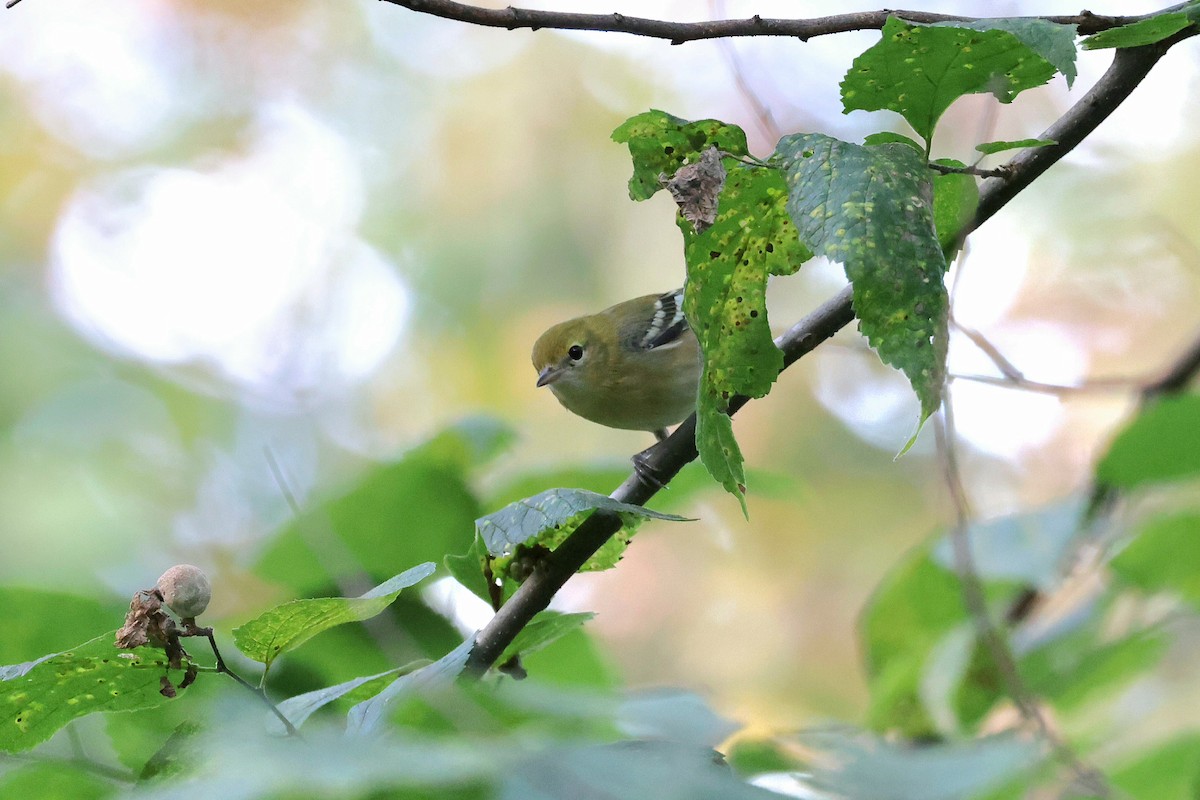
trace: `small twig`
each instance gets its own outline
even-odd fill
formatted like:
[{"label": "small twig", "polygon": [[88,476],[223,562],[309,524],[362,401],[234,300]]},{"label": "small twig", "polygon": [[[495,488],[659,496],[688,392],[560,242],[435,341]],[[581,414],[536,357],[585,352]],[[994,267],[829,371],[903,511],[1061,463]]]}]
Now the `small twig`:
[{"label": "small twig", "polygon": [[1011,170],[1005,165],[991,169],[983,169],[973,165],[957,167],[929,162],[928,167],[933,170],[945,174],[967,174],[987,178],[994,178],[1006,180],[1011,176]]},{"label": "small twig", "polygon": [[1135,379],[1107,378],[1088,380],[1076,385],[1067,385],[1046,383],[1023,378],[1016,378],[977,374],[950,373],[948,377],[954,380],[961,380],[997,386],[1010,389],[1057,396],[1087,394],[1129,392],[1143,384]]},{"label": "small twig", "polygon": [[1026,381],[1024,374],[1008,359],[980,332],[959,323],[952,316],[951,323],[985,354],[993,363],[1005,378],[1015,383]]},{"label": "small twig", "polygon": [[22,0],[9,0],[6,3],[6,9],[10,9],[17,5]]},{"label": "small twig", "polygon": [[224,661],[215,640],[213,629],[209,627],[199,627],[192,623],[185,620],[181,636],[196,637],[205,637],[208,641],[216,661],[216,671],[227,675],[239,684],[257,696],[281,722],[289,736],[299,736],[298,731],[287,718],[270,699],[263,688],[255,686],[242,678],[230,669]]},{"label": "small twig", "polygon": [[1050,744],[1058,758],[1068,765],[1079,783],[1102,798],[1110,797],[1111,793],[1104,775],[1080,759],[1069,745],[1052,730],[1043,715],[1037,699],[1021,677],[1009,644],[991,619],[982,583],[975,564],[969,537],[971,514],[959,470],[952,403],[949,391],[944,391],[941,409],[934,426],[938,454],[944,480],[953,504],[955,518],[950,533],[955,569],[960,581],[963,600],[978,635],[991,657],[1008,695],[1024,719],[1035,725],[1042,737]]}]

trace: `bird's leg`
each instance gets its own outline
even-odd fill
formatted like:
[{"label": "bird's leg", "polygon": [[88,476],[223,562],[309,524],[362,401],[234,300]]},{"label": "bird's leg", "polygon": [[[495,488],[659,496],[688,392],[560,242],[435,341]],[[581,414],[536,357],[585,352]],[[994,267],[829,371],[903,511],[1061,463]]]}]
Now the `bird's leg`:
[{"label": "bird's leg", "polygon": [[663,428],[653,431],[656,438],[656,443],[632,456],[631,460],[638,478],[646,485],[658,490],[667,488],[666,484],[659,477],[656,470],[649,462],[650,455],[655,448],[669,436],[669,429]]}]

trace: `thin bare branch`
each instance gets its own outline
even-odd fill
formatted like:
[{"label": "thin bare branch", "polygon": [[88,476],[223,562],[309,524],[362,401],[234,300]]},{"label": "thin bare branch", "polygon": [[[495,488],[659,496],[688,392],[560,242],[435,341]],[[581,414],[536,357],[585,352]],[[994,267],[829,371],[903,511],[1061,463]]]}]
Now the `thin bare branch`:
[{"label": "thin bare branch", "polygon": [[[416,12],[476,25],[509,29],[539,29],[584,30],[622,33],[666,40],[673,44],[719,38],[758,36],[779,36],[797,38],[804,41],[814,37],[860,30],[880,29],[891,16],[919,23],[955,22],[974,22],[982,18],[908,10],[883,10],[843,14],[809,19],[765,18],[759,15],[743,19],[679,22],[629,16],[621,13],[592,14],[519,8],[490,9],[450,0],[386,0]],[[1155,14],[1136,16],[1102,16],[1085,11],[1077,15],[1042,16],[1035,18],[1066,25],[1076,25],[1080,34],[1090,34],[1144,19]],[[1186,2],[1155,13],[1159,14],[1185,7]]]}]

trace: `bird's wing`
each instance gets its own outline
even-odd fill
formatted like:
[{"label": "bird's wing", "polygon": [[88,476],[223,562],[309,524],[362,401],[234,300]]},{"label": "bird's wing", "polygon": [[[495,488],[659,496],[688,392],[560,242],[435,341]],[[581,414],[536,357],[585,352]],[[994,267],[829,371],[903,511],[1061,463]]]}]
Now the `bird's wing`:
[{"label": "bird's wing", "polygon": [[690,327],[682,311],[683,290],[679,289],[662,295],[656,299],[653,309],[653,315],[640,344],[646,349],[664,348],[680,344],[680,336]]}]

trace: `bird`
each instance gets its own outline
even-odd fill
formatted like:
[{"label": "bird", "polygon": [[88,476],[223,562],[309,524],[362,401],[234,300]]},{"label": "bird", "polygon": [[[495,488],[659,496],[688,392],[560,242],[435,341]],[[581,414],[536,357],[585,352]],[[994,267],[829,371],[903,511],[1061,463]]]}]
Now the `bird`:
[{"label": "bird", "polygon": [[682,310],[683,288],[668,293],[647,295],[622,302],[596,313],[579,317],[552,326],[538,338],[532,349],[532,363],[538,374],[537,387],[547,386],[565,408],[582,418],[611,428],[652,431],[659,441],[665,438],[669,427],[680,422],[694,412],[703,363],[701,347]]}]

